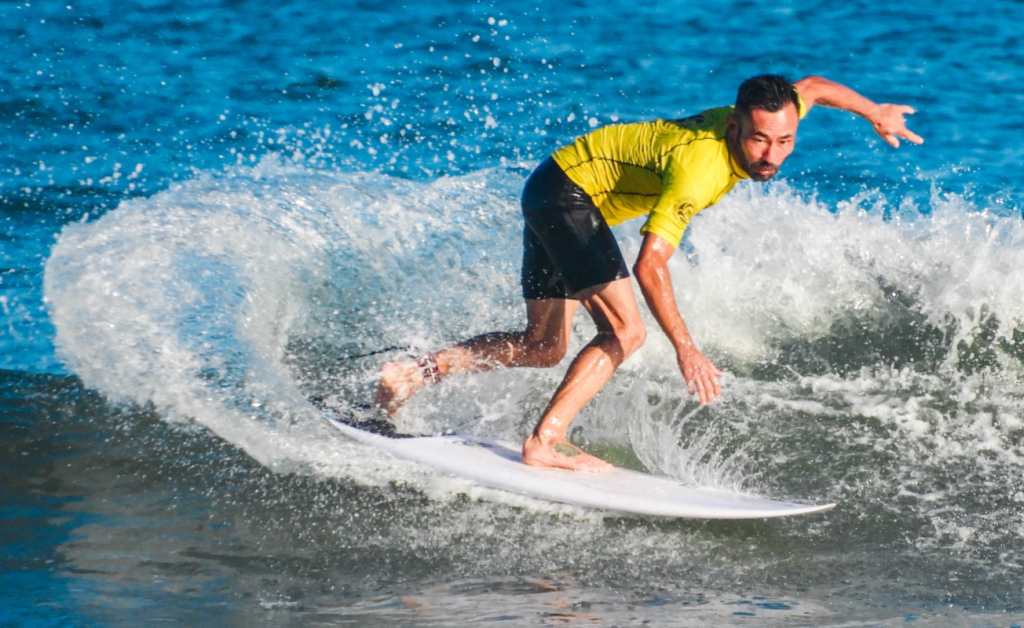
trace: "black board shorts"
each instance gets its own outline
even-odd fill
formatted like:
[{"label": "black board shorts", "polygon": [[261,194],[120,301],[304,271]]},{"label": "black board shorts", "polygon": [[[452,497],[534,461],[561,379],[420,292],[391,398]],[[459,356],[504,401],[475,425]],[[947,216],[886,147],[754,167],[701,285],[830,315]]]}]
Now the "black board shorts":
[{"label": "black board shorts", "polygon": [[521,204],[525,220],[523,265],[521,282],[524,299],[572,299],[583,290],[630,276],[620,250],[608,225],[588,194],[567,176],[550,156],[536,168],[525,184]]}]

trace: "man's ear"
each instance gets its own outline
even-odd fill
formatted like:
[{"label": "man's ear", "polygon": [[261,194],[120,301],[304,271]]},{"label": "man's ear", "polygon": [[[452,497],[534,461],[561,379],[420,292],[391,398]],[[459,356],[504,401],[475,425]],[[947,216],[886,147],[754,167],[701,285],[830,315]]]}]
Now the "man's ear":
[{"label": "man's ear", "polygon": [[731,140],[736,141],[739,134],[739,123],[734,113],[729,113],[727,117],[727,135]]}]

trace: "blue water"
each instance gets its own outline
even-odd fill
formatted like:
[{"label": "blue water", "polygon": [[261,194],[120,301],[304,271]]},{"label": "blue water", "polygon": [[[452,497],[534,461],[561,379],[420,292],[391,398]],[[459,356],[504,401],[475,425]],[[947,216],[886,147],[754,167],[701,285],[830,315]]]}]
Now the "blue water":
[{"label": "blue water", "polygon": [[[0,518],[0,624],[18,625],[136,625],[140,616],[179,623],[458,625],[483,621],[802,625],[1011,625],[1024,610],[1021,578],[1024,292],[1017,270],[1024,259],[1021,121],[1024,117],[1024,5],[1005,0],[986,3],[573,3],[520,7],[476,2],[423,4],[194,2],[11,3],[0,7],[5,64],[0,65]],[[791,520],[747,523],[671,522],[590,513],[489,494],[353,446],[327,433],[303,398],[312,392],[364,403],[382,357],[343,359],[394,344],[434,349],[473,333],[521,325],[517,195],[532,165],[596,125],[689,115],[731,102],[742,79],[761,72],[826,75],[876,100],[914,106],[908,125],[927,142],[892,150],[853,115],[817,107],[801,125],[797,148],[776,183],[743,185],[695,220],[671,267],[680,305],[700,345],[729,373],[723,402],[693,415],[664,339],[654,337],[577,421],[576,440],[661,473],[786,499],[840,502],[830,514]],[[407,429],[457,428],[515,441],[528,429],[562,371],[499,372],[450,382],[412,402],[399,421]],[[616,229],[627,256],[636,254],[638,224]],[[574,343],[585,343],[589,323],[580,317]]]}]

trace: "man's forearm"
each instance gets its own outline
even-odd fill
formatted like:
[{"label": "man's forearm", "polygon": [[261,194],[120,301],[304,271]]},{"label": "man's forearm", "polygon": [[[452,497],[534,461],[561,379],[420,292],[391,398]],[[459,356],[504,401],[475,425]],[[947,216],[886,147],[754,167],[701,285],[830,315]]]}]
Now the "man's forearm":
[{"label": "man's forearm", "polygon": [[804,101],[808,110],[815,105],[820,105],[851,112],[870,120],[872,115],[878,109],[879,105],[850,88],[819,76],[809,76],[794,83]]},{"label": "man's forearm", "polygon": [[638,263],[634,269],[641,291],[652,314],[659,325],[678,352],[694,348],[694,344],[676,304],[667,265],[654,263]]},{"label": "man's forearm", "polygon": [[718,379],[723,375],[695,346],[677,307],[667,263],[676,246],[652,233],[646,233],[635,267],[634,272],[648,306],[659,325],[671,341],[676,351],[678,365],[681,370],[690,394],[697,394],[702,404],[711,402],[722,393]]}]

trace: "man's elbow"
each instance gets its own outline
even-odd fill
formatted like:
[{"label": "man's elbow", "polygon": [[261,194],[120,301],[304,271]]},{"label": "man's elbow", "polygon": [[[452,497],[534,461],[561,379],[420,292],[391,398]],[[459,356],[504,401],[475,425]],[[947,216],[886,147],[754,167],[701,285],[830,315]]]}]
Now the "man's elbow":
[{"label": "man's elbow", "polygon": [[633,267],[633,273],[639,284],[642,289],[653,284],[659,274],[659,265],[648,258],[641,257],[635,263]]},{"label": "man's elbow", "polygon": [[642,276],[646,274],[647,270],[647,265],[641,257],[633,264],[632,271],[634,276],[639,282]]},{"label": "man's elbow", "polygon": [[794,83],[798,88],[810,88],[819,87],[830,82],[820,75],[809,75],[802,78]]}]

